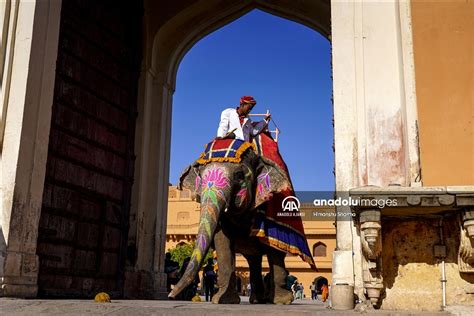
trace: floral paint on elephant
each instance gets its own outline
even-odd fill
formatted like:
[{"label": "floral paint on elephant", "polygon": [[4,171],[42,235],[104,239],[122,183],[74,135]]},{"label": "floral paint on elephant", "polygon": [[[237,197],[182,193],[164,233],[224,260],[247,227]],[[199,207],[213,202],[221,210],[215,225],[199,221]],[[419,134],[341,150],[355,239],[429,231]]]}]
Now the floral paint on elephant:
[{"label": "floral paint on elephant", "polygon": [[198,191],[201,184],[201,177],[198,175],[197,174],[195,181],[195,191]]},{"label": "floral paint on elephant", "polygon": [[252,197],[251,193],[252,183],[251,181],[252,177],[252,170],[247,170],[249,171],[245,174],[243,182],[241,183],[241,187],[239,191],[237,192],[235,202],[235,206],[240,209],[240,208],[244,208],[248,207],[251,201],[251,197]]},{"label": "floral paint on elephant", "polygon": [[218,208],[218,200],[221,200],[225,202],[225,198],[223,190],[225,188],[229,185],[229,181],[223,168],[216,167],[211,169],[206,170],[206,172],[202,178],[201,182],[202,190],[201,196],[202,200],[202,204],[206,204],[210,199],[214,205]]},{"label": "floral paint on elephant", "polygon": [[270,177],[270,171],[268,171],[265,167],[265,169],[257,178],[257,195],[260,200],[266,200],[266,197],[270,194],[271,188],[270,182],[271,184]]},{"label": "floral paint on elephant", "polygon": [[218,218],[218,212],[223,202],[226,203],[224,191],[229,185],[229,180],[225,169],[218,167],[213,167],[206,170],[202,178],[198,176],[196,179],[195,186],[197,189],[201,186],[201,203],[200,226],[196,239],[196,247],[191,255],[190,268],[200,264],[204,257],[209,245],[206,241],[211,239],[216,227]]},{"label": "floral paint on elephant", "polygon": [[243,208],[247,208],[251,202],[252,196],[252,186],[253,172],[249,167],[244,165],[247,169],[247,170],[240,185],[240,190],[237,192],[235,200],[235,206],[240,209]]},{"label": "floral paint on elephant", "polygon": [[236,196],[236,201],[235,203],[238,208],[242,208],[246,203],[248,196],[248,191],[246,187],[244,187],[240,189]]}]

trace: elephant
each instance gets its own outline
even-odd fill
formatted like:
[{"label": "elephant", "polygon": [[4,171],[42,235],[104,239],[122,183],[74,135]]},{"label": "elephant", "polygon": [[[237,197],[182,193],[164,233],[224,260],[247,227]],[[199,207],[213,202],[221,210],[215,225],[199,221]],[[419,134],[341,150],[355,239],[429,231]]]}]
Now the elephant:
[{"label": "elephant", "polygon": [[[249,303],[261,303],[290,304],[293,300],[293,295],[286,285],[285,252],[262,242],[260,238],[251,234],[256,217],[272,194],[292,189],[292,185],[287,173],[274,162],[256,153],[251,143],[242,142],[236,158],[207,160],[199,159],[185,170],[180,178],[179,189],[190,189],[201,208],[199,228],[193,253],[185,273],[169,294],[169,298],[174,298],[193,281],[201,266],[205,256],[213,242],[218,256],[219,266],[217,285],[219,291],[211,298],[214,304],[239,304],[240,299],[235,286],[235,252],[241,253],[249,262],[252,293]],[[265,290],[262,278],[262,258],[263,254],[267,256],[270,270],[271,286]]]}]

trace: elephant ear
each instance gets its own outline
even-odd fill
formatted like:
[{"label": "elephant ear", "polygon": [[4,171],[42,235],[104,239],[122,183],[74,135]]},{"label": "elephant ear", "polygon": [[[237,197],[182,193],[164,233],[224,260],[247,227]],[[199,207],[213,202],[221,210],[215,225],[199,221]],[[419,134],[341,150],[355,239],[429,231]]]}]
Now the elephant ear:
[{"label": "elephant ear", "polygon": [[179,179],[178,190],[188,189],[191,191],[192,199],[194,199],[198,202],[200,201],[201,187],[201,178],[198,166],[194,164],[189,166],[184,170]]},{"label": "elephant ear", "polygon": [[263,203],[271,199],[274,194],[284,192],[293,192],[293,187],[290,179],[288,173],[274,162],[264,157],[260,157],[260,161],[257,169],[256,184],[255,207],[257,207]]}]

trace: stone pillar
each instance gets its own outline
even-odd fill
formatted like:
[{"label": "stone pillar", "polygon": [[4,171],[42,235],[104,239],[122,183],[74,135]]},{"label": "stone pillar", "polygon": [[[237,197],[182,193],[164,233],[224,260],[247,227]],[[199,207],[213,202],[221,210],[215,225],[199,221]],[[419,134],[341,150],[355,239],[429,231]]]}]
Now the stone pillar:
[{"label": "stone pillar", "polygon": [[[332,1],[331,8],[332,32],[331,36],[333,52],[333,84],[334,106],[335,160],[336,190],[345,198],[349,197],[344,192],[357,185],[358,174],[357,161],[357,124],[353,123],[356,115],[355,99],[356,95],[355,74],[356,68],[354,34],[354,5],[344,2]],[[353,226],[351,221],[336,218],[336,234],[337,244],[333,256],[332,278],[333,282],[331,289],[331,302],[333,307],[337,309],[347,309],[353,306],[347,304],[347,291],[354,287],[354,271],[352,243],[353,239]],[[338,207],[337,211],[345,212],[350,211],[349,207]],[[349,301],[353,301],[353,297],[349,297]]]},{"label": "stone pillar", "polygon": [[166,298],[166,276],[164,272],[164,259],[165,251],[168,186],[169,170],[169,154],[171,127],[171,115],[170,106],[172,90],[163,80],[164,76],[157,74],[152,68],[142,71],[139,88],[138,116],[136,130],[136,157],[135,180],[132,193],[132,199],[129,242],[129,246],[134,247],[136,252],[136,262],[127,262],[127,268],[124,294],[125,298]]},{"label": "stone pillar", "polygon": [[169,179],[170,155],[172,120],[172,96],[174,92],[174,88],[165,78],[169,77],[164,75],[159,81],[159,90],[161,91],[162,109],[160,117],[160,152],[159,177],[164,180],[159,183],[157,198],[158,198],[158,219],[155,224],[155,235],[154,260],[153,270],[156,277],[156,288],[167,297],[166,288],[166,275],[164,272],[165,250],[166,240],[167,218]]},{"label": "stone pillar", "polygon": [[[374,185],[384,187],[393,184],[406,186],[416,182],[419,170],[419,164],[416,122],[416,105],[409,7],[397,1],[387,2],[365,2],[361,1],[349,2],[332,1],[331,6],[333,64],[336,189],[339,195],[347,195],[347,191],[358,186]],[[353,222],[337,219],[337,248],[333,257],[333,286],[348,284],[353,285],[355,293],[360,297],[364,296],[363,257],[358,229]],[[348,207],[341,207],[337,211],[346,212],[350,211]],[[333,296],[333,305],[339,299]]]},{"label": "stone pillar", "polygon": [[39,262],[36,252],[39,219],[41,210],[51,116],[58,42],[61,1],[13,1],[3,9],[10,10],[8,17],[8,25],[5,56],[4,62],[0,104],[2,109],[1,125],[2,129],[1,164],[1,199],[0,226],[2,233],[0,237],[0,270],[1,296],[35,297],[37,293],[37,282]]}]

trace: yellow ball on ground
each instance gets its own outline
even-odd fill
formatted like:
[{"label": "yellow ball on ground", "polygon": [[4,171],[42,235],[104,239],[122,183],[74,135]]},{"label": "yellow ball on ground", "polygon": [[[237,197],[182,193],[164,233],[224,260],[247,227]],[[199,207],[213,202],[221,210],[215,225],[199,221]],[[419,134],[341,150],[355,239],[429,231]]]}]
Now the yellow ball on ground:
[{"label": "yellow ball on ground", "polygon": [[193,302],[201,302],[201,300],[200,296],[196,294],[192,299]]},{"label": "yellow ball on ground", "polygon": [[111,301],[110,297],[107,293],[103,292],[100,292],[95,296],[94,301],[97,302],[103,303],[105,302],[110,303]]}]

